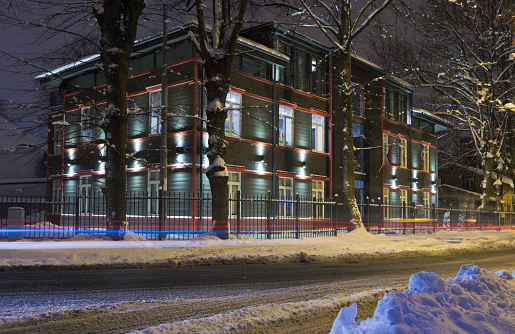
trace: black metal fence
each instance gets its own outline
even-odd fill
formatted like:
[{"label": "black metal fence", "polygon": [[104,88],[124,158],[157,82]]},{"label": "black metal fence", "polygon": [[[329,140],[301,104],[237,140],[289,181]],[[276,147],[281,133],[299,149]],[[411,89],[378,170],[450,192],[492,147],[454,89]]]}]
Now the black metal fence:
[{"label": "black metal fence", "polygon": [[[229,199],[229,215],[230,231],[232,235],[246,235],[261,239],[272,239],[329,236],[352,229],[354,225],[350,223],[344,204],[337,199],[323,199],[295,197],[275,197],[270,194],[241,196],[238,192],[236,198]],[[16,240],[26,238],[71,238],[78,234],[106,235],[105,200],[101,193],[86,196],[66,197],[57,202],[49,202],[42,198],[8,197],[0,198],[0,238]],[[395,205],[376,202],[361,204],[360,208],[365,227],[372,233],[394,233],[411,234],[429,231],[446,230],[513,229],[514,212],[480,211],[469,208],[438,208],[433,204],[430,208],[419,205]],[[195,196],[185,193],[168,193],[164,199],[167,209],[166,219],[160,220],[158,211],[160,198],[149,196],[145,193],[128,193],[127,198],[127,217],[129,230],[152,240],[187,240],[212,231],[213,223],[211,217],[212,208],[210,196],[204,194]]]}]

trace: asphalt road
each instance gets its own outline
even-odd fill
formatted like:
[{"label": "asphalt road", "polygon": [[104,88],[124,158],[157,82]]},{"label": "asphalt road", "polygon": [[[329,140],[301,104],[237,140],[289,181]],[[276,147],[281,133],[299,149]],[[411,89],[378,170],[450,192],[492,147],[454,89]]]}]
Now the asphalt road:
[{"label": "asphalt road", "polygon": [[[294,301],[304,301],[329,296],[343,296],[376,289],[405,288],[411,274],[424,270],[436,272],[442,278],[454,277],[462,264],[473,263],[490,271],[515,270],[515,248],[491,251],[473,252],[458,252],[453,255],[385,258],[347,263],[310,263],[195,267],[191,268],[158,267],[83,269],[57,270],[53,269],[0,271],[0,317],[11,316],[48,314],[10,324],[0,323],[0,333],[123,333],[156,325],[204,317],[247,307]],[[339,309],[335,305],[335,309],[318,315],[312,319],[294,319],[267,327],[247,329],[244,333],[294,333],[296,326],[303,326],[299,333],[327,333]],[[378,297],[361,303],[366,306],[362,318],[370,317]]]}]

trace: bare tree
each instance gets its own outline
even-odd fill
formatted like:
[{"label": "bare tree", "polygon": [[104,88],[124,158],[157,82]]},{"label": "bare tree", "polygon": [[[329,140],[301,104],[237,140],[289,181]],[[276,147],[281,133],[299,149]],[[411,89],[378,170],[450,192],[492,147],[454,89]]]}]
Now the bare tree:
[{"label": "bare tree", "polygon": [[351,46],[356,37],[390,4],[393,0],[384,0],[377,4],[375,0],[366,1],[358,10],[352,9],[351,0],[328,1],[322,0],[300,0],[302,4],[300,13],[310,18],[314,23],[325,35],[335,49],[334,73],[336,73],[334,81],[333,109],[332,140],[335,149],[333,153],[333,189],[336,194],[341,194],[343,202],[349,215],[350,221],[357,227],[364,227],[354,192],[354,161],[352,97],[353,89],[352,83]]},{"label": "bare tree", "polygon": [[93,11],[101,30],[101,56],[107,85],[106,90],[107,107],[101,113],[102,118],[99,124],[105,132],[106,144],[106,171],[104,192],[106,201],[106,215],[108,235],[114,240],[122,239],[127,228],[126,209],[126,176],[125,172],[126,160],[127,114],[126,100],[128,71],[130,59],[134,44],[139,18],[145,5],[145,0],[103,0],[95,4]]},{"label": "bare tree", "polygon": [[[214,232],[221,238],[228,238],[230,229],[228,219],[228,172],[225,161],[226,155],[226,146],[224,125],[227,115],[227,109],[225,105],[226,98],[230,88],[230,75],[239,34],[247,6],[247,0],[232,1],[226,0],[213,0],[213,25],[210,30],[205,13],[205,4],[200,0],[195,0],[199,32],[198,36],[190,33],[191,38],[194,42],[203,60],[207,79],[205,83],[207,98],[206,116],[207,120],[207,130],[209,135],[207,156],[209,160],[209,164],[206,174],[210,183],[213,201],[212,206],[212,218],[214,222]],[[232,16],[230,11],[235,11],[236,15]]]}]

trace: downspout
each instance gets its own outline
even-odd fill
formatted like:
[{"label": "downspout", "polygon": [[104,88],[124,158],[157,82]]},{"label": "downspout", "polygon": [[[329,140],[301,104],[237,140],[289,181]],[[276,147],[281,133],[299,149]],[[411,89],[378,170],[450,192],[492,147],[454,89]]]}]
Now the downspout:
[{"label": "downspout", "polygon": [[277,116],[277,79],[276,64],[273,64],[273,104],[272,108],[273,128],[273,134],[272,138],[273,144],[272,151],[273,149],[272,156],[272,170],[273,174],[272,179],[272,196],[276,195],[277,176],[276,165],[276,156],[277,134],[276,128],[277,124],[276,120]]},{"label": "downspout", "polygon": [[329,97],[328,101],[329,123],[329,132],[328,136],[329,142],[329,176],[330,180],[329,184],[330,188],[330,198],[333,198],[333,155],[332,134],[333,130],[332,126],[333,112],[333,91],[332,68],[332,55],[329,55],[328,61],[329,73]]}]

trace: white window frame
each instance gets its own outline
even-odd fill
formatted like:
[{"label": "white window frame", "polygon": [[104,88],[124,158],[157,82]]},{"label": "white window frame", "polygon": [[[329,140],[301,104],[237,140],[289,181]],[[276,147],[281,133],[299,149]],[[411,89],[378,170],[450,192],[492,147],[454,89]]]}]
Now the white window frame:
[{"label": "white window frame", "polygon": [[[313,180],[312,183],[312,197],[317,201],[323,201],[325,196],[325,194],[324,189],[325,185],[324,181],[317,181]],[[314,205],[313,217],[316,218],[324,218],[324,205],[318,205]]]},{"label": "white window frame", "polygon": [[230,91],[227,95],[226,99],[225,106],[227,110],[227,117],[225,123],[224,122],[225,133],[227,136],[236,137],[241,137],[241,116],[242,98],[241,94]]},{"label": "white window frame", "polygon": [[293,121],[294,113],[293,108],[288,107],[281,105],[279,107],[279,145],[282,146],[293,147],[293,133],[294,125]]},{"label": "white window frame", "polygon": [[430,172],[430,147],[427,145],[423,145],[422,148],[422,170],[425,172]]},{"label": "white window frame", "polygon": [[92,176],[80,176],[79,181],[78,189],[78,193],[80,198],[79,205],[79,211],[80,215],[88,215],[92,214],[91,208],[92,186]]},{"label": "white window frame", "polygon": [[403,168],[407,168],[407,140],[402,138],[399,138],[399,167]]},{"label": "white window frame", "polygon": [[159,197],[160,177],[160,173],[157,169],[157,171],[153,170],[154,171],[148,171],[148,179],[147,190],[149,198],[148,199],[148,216],[155,216],[159,214]]},{"label": "white window frame", "polygon": [[312,117],[312,151],[316,152],[325,153],[324,143],[325,139],[324,133],[325,125],[325,117],[313,114]]},{"label": "white window frame", "polygon": [[54,180],[52,183],[52,213],[57,214],[61,213],[61,207],[62,181],[60,180]]},{"label": "white window frame", "polygon": [[[229,172],[228,187],[228,191],[229,199],[236,199],[237,191],[241,191],[241,173],[237,172]],[[229,216],[235,216],[237,213],[237,202],[235,201],[229,201]]]},{"label": "white window frame", "polygon": [[156,135],[161,133],[161,116],[162,98],[162,94],[161,90],[157,90],[149,92],[149,107],[150,105],[149,112],[149,135]]},{"label": "white window frame", "polygon": [[94,115],[93,112],[93,108],[91,107],[83,107],[85,108],[81,108],[80,115],[81,138],[82,143],[88,143],[92,141],[93,139],[93,125],[92,120]]},{"label": "white window frame", "polygon": [[289,202],[280,202],[279,216],[284,217],[291,217],[293,212],[292,207],[292,203],[288,201],[293,201],[293,178],[289,178],[279,177],[279,199],[287,201]]}]

